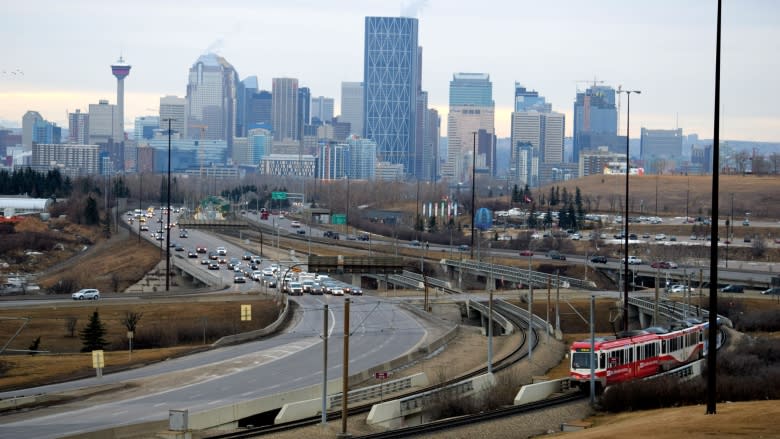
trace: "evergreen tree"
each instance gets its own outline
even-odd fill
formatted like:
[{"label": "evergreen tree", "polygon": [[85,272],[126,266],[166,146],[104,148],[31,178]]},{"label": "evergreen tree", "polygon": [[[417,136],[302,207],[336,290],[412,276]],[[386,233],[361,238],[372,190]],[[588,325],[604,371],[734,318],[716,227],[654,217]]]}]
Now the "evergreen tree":
[{"label": "evergreen tree", "polygon": [[555,191],[555,187],[550,186],[549,202],[549,206],[554,206],[557,204]]},{"label": "evergreen tree", "polygon": [[419,231],[423,231],[424,229],[424,221],[422,216],[420,215],[418,215],[415,222],[415,230]]},{"label": "evergreen tree", "polygon": [[584,222],[585,215],[585,211],[583,207],[583,202],[580,188],[576,186],[575,200],[575,204],[577,216],[577,221],[581,226]]},{"label": "evergreen tree", "polygon": [[567,205],[572,201],[568,198],[570,198],[570,196],[566,188],[564,186],[561,198],[561,204],[566,205]]},{"label": "evergreen tree", "polygon": [[41,338],[41,336],[39,336],[35,339],[34,339],[28,348],[29,351],[31,351],[30,353],[31,357],[32,355],[36,355],[38,350],[40,346]]},{"label": "evergreen tree", "polygon": [[80,336],[83,345],[81,351],[82,352],[89,352],[95,350],[101,350],[109,344],[105,339],[106,331],[104,324],[100,320],[98,311],[96,309],[90,318],[89,322],[80,332]]},{"label": "evergreen tree", "polygon": [[578,228],[578,224],[577,219],[575,213],[574,205],[571,203],[569,203],[567,211],[567,215],[569,224],[568,227],[571,228],[576,229]]},{"label": "evergreen tree", "polygon": [[513,186],[511,198],[512,202],[519,202],[521,198],[521,197],[517,183]]},{"label": "evergreen tree", "polygon": [[569,222],[568,215],[566,210],[563,206],[559,209],[558,214],[558,225],[561,229],[565,229],[569,228]]},{"label": "evergreen tree", "polygon": [[85,221],[87,225],[95,225],[100,222],[98,209],[97,206],[97,201],[91,196],[89,196],[86,203],[84,214]]},{"label": "evergreen tree", "polygon": [[544,224],[545,228],[551,228],[551,227],[553,223],[553,217],[550,209],[548,205],[548,208],[544,218]]},{"label": "evergreen tree", "polygon": [[432,216],[429,218],[428,227],[430,233],[435,233],[437,230],[437,226],[436,217],[434,216]]},{"label": "evergreen tree", "polygon": [[536,228],[538,225],[538,223],[536,211],[536,207],[534,203],[532,203],[530,209],[528,213],[527,223],[529,228]]}]

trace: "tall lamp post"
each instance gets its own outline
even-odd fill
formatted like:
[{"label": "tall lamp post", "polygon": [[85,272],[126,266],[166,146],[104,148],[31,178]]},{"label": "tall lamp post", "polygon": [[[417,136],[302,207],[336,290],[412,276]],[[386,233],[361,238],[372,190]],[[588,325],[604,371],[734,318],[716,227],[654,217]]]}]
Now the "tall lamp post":
[{"label": "tall lamp post", "polygon": [[626,93],[627,97],[627,108],[626,149],[626,167],[625,190],[625,209],[624,220],[625,224],[624,237],[624,300],[623,306],[624,322],[624,330],[628,332],[629,326],[629,315],[628,311],[629,289],[629,278],[628,274],[629,270],[628,258],[629,244],[629,233],[628,229],[629,219],[629,186],[630,164],[629,144],[630,138],[630,97],[631,93],[641,94],[640,90],[618,90],[618,93]]},{"label": "tall lamp post", "polygon": [[475,179],[476,157],[476,132],[473,132],[473,141],[472,164],[472,193],[471,226],[471,235],[470,256],[472,260],[474,257],[474,253],[475,217],[476,206],[475,203]]},{"label": "tall lamp post", "polygon": [[174,119],[170,118],[167,118],[168,126],[167,135],[168,133],[168,154],[167,177],[167,206],[166,249],[166,292],[168,292],[170,288],[170,232],[170,228],[171,220],[170,222],[171,204],[171,137],[172,133],[171,128],[171,124]]}]

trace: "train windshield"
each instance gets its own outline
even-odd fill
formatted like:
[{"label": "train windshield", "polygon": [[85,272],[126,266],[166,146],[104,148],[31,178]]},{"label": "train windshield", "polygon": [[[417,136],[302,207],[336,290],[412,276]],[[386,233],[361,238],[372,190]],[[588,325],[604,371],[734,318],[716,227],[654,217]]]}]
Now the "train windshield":
[{"label": "train windshield", "polygon": [[[592,353],[586,352],[575,352],[572,356],[572,369],[590,369],[591,365],[590,360],[595,357]],[[593,367],[596,367],[595,363]]]}]

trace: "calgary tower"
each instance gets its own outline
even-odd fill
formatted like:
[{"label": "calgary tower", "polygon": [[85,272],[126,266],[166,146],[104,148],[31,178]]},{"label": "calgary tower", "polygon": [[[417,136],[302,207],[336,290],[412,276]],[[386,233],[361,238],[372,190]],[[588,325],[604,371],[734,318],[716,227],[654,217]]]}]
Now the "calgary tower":
[{"label": "calgary tower", "polygon": [[131,66],[124,61],[121,55],[119,59],[115,64],[111,65],[112,74],[117,78],[117,103],[120,133],[121,137],[120,141],[124,141],[124,79],[129,75]]}]

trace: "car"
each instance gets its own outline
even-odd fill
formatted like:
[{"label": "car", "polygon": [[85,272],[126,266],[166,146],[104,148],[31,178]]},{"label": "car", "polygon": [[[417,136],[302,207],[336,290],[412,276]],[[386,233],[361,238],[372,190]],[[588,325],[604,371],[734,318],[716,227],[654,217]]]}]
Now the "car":
[{"label": "car", "polygon": [[291,282],[290,281],[288,290],[290,295],[303,295],[303,287],[301,283],[299,282]]},{"label": "car", "polygon": [[527,250],[523,250],[519,252],[520,256],[529,256],[529,257],[534,255],[533,251],[529,250],[525,249]]},{"label": "car", "polygon": [[210,262],[209,259],[202,259],[200,262],[201,265],[209,265]]},{"label": "car", "polygon": [[342,288],[338,287],[334,287],[330,289],[330,294],[334,295],[335,296],[344,296],[344,291]]},{"label": "car", "polygon": [[140,226],[140,230],[143,231],[149,231],[149,229],[148,225],[143,224]]},{"label": "car", "polygon": [[742,223],[743,226],[750,226],[750,221],[747,219],[745,219]]},{"label": "car", "polygon": [[197,258],[198,256],[196,252],[194,250],[190,249],[187,253],[188,258]]},{"label": "car", "polygon": [[363,292],[361,288],[355,287],[351,287],[349,293],[354,296],[359,296],[363,295]]},{"label": "car", "polygon": [[420,247],[421,245],[420,241],[418,240],[414,240],[410,242],[410,245],[414,247]]},{"label": "car", "polygon": [[580,240],[581,238],[581,234],[577,233],[575,233],[571,235],[571,239],[574,240]]},{"label": "car", "polygon": [[224,256],[220,256],[217,260],[218,263],[221,264],[227,264],[227,258]]},{"label": "car", "polygon": [[730,284],[725,286],[720,289],[721,292],[740,293],[744,293],[744,287],[739,285]]},{"label": "car", "polygon": [[72,294],[72,300],[99,300],[100,296],[99,290],[95,289],[82,289]]},{"label": "car", "polygon": [[252,271],[249,277],[253,280],[256,281],[261,281],[263,277],[263,275],[262,271],[258,270],[253,270],[255,271]]},{"label": "car", "polygon": [[602,255],[596,255],[591,258],[591,262],[596,263],[607,263],[607,257]]},{"label": "car", "polygon": [[698,236],[696,235],[691,235],[689,239],[693,241],[696,240],[698,240]]},{"label": "car", "polygon": [[666,239],[666,235],[662,233],[660,233],[655,235],[655,240],[658,241],[664,240]]},{"label": "car", "polygon": [[209,270],[219,270],[219,264],[215,262],[211,261],[213,262],[209,262],[208,267]]},{"label": "car", "polygon": [[679,284],[674,284],[676,285],[672,285],[669,289],[669,292],[674,293],[680,293],[687,292],[691,291],[690,288],[685,285]]},{"label": "car", "polygon": [[202,253],[204,254],[208,252],[207,247],[199,245],[196,248],[196,252],[198,253]]},{"label": "car", "polygon": [[242,257],[243,260],[251,261],[253,257],[253,254],[249,252],[245,252]]},{"label": "car", "polygon": [[296,230],[296,232],[298,235],[305,235],[306,233],[307,232],[303,229],[300,229]]},{"label": "car", "polygon": [[651,237],[650,236],[648,233],[643,233],[642,236],[643,239],[647,239]]},{"label": "car", "polygon": [[236,274],[234,277],[234,283],[246,283],[246,279],[244,275],[242,274]]},{"label": "car", "polygon": [[665,261],[656,261],[650,264],[651,268],[662,269],[667,269],[671,268],[669,263]]},{"label": "car", "polygon": [[746,243],[751,243],[751,237],[747,236],[745,236],[743,240]]},{"label": "car", "polygon": [[175,251],[178,252],[183,252],[185,250],[184,247],[178,244],[175,247]]},{"label": "car", "polygon": [[180,231],[179,237],[182,238],[188,238],[188,233],[183,231],[181,233]]},{"label": "car", "polygon": [[469,245],[466,244],[462,244],[458,246],[459,251],[469,251]]},{"label": "car", "polygon": [[632,234],[629,234],[629,239],[632,240],[636,240],[638,239],[638,235],[634,233],[630,233]]},{"label": "car", "polygon": [[780,295],[780,287],[772,287],[770,288],[765,290],[761,292],[761,294],[766,295]]},{"label": "car", "polygon": [[208,253],[208,259],[213,260],[217,260],[219,256],[218,255],[216,252],[213,251]]},{"label": "car", "polygon": [[332,231],[328,230],[323,233],[324,238],[325,237],[329,237],[328,238],[332,237],[333,233]]},{"label": "car", "polygon": [[229,262],[228,263],[228,269],[232,269],[240,265],[240,260],[239,262],[238,258],[230,258]]},{"label": "car", "polygon": [[[640,265],[644,262],[639,258],[635,256],[629,256],[628,259],[628,264],[631,265]],[[625,258],[621,258],[621,263],[625,263]]]},{"label": "car", "polygon": [[227,252],[225,247],[224,247],[221,246],[216,248],[216,251],[219,256],[226,256]]},{"label": "car", "polygon": [[357,237],[358,240],[363,241],[369,241],[370,239],[370,235],[366,233],[362,233],[364,234],[359,234]]},{"label": "car", "polygon": [[301,227],[301,223],[298,221],[291,221],[290,226],[293,228],[299,228]]},{"label": "car", "polygon": [[677,237],[675,236],[670,236],[669,240],[673,242],[677,241]]},{"label": "car", "polygon": [[546,256],[552,259],[561,260],[566,260],[566,256],[557,251],[553,250],[552,250],[548,252],[547,252]]}]

